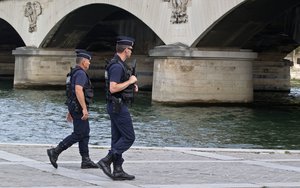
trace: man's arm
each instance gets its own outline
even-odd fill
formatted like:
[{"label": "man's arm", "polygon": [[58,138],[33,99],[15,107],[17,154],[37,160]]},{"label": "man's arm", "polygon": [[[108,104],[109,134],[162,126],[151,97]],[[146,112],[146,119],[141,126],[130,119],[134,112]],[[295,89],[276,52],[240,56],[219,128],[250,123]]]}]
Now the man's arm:
[{"label": "man's arm", "polygon": [[88,115],[87,106],[85,102],[84,92],[83,91],[83,87],[79,85],[75,85],[75,91],[76,97],[78,101],[82,108],[82,114],[83,112],[82,120],[84,120],[88,119]]},{"label": "man's arm", "polygon": [[122,83],[110,82],[110,88],[109,88],[111,93],[114,93],[119,92],[127,88],[128,86],[137,82],[137,78],[133,75],[131,76],[130,76],[129,80],[126,81]]}]

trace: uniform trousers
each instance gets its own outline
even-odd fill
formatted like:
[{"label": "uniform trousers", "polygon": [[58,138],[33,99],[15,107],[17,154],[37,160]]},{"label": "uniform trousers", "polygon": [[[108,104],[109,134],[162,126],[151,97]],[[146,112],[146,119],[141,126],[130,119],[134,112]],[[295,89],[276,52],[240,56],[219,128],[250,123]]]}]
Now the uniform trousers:
[{"label": "uniform trousers", "polygon": [[131,147],[134,142],[135,138],[135,133],[133,127],[132,120],[127,106],[123,103],[121,106],[120,112],[119,113],[113,112],[113,106],[111,102],[110,101],[107,105],[107,110],[111,120],[111,149],[110,153],[114,156],[114,163],[121,166],[124,160],[122,157],[122,153],[123,153]]},{"label": "uniform trousers", "polygon": [[88,146],[90,135],[89,137],[90,129],[88,118],[87,120],[82,120],[81,117],[83,116],[82,112],[80,112],[70,111],[71,115],[73,119],[73,132],[68,136],[62,140],[59,144],[60,147],[64,150],[65,150],[74,144],[78,142],[79,148],[79,152],[82,157],[89,157],[89,150]]}]

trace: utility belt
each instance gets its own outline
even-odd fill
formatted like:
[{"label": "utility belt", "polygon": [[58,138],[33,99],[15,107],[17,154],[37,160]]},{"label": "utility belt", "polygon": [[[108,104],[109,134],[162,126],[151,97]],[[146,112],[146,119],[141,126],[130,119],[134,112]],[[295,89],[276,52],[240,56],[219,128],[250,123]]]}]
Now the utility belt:
[{"label": "utility belt", "polygon": [[[66,102],[67,104],[69,112],[70,111],[80,113],[82,112],[82,108],[77,99],[74,100],[70,99]],[[90,104],[86,103],[87,109],[89,109],[89,105]]]}]

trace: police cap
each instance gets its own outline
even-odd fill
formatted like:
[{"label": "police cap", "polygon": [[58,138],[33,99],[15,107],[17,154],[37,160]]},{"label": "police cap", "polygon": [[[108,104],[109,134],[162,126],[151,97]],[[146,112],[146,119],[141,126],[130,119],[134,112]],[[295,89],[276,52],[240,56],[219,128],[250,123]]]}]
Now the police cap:
[{"label": "police cap", "polygon": [[131,46],[131,48],[134,44],[134,40],[135,41],[133,38],[125,36],[119,36],[117,41],[117,45],[122,45]]},{"label": "police cap", "polygon": [[89,60],[93,59],[92,58],[92,56],[91,52],[86,51],[86,50],[81,49],[77,49],[75,50],[76,54],[76,57],[80,57],[85,58]]}]

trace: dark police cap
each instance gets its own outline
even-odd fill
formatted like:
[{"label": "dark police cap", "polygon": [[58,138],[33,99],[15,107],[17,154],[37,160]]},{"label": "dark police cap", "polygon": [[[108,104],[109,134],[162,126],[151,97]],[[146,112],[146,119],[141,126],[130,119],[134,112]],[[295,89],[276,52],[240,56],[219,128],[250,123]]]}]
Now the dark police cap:
[{"label": "dark police cap", "polygon": [[85,50],[81,49],[77,49],[75,50],[76,54],[76,57],[80,57],[85,58],[89,60],[93,59],[92,58],[92,54],[89,52]]},{"label": "dark police cap", "polygon": [[118,45],[122,45],[131,46],[131,48],[134,44],[134,40],[135,41],[133,38],[125,36],[119,36],[117,42]]}]

